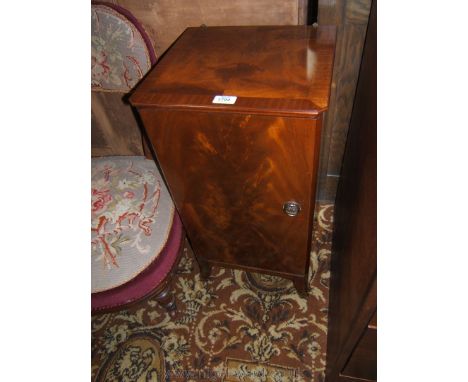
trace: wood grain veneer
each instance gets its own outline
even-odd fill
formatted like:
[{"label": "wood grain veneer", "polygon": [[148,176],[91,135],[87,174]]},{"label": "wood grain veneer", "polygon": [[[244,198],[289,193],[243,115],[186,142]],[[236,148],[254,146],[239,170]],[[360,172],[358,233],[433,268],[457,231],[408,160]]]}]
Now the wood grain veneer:
[{"label": "wood grain veneer", "polygon": [[[131,97],[131,102],[137,106],[146,106],[200,109],[211,111],[265,112],[271,114],[291,113],[302,116],[317,116],[328,108],[328,103],[334,53],[335,27],[314,28],[309,26],[247,26],[245,27],[226,27],[188,28],[160,62],[156,70],[152,70]],[[215,105],[210,102],[215,94],[235,95],[240,98],[235,105]]]}]

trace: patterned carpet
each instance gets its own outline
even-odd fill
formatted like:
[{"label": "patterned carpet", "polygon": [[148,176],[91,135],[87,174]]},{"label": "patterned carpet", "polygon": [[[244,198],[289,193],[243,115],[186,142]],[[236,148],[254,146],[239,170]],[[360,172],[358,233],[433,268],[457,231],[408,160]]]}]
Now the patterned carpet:
[{"label": "patterned carpet", "polygon": [[206,283],[200,279],[198,267],[192,253],[187,247],[178,268],[175,284],[178,312],[173,320],[152,298],[145,300],[127,310],[92,317],[92,381],[171,381],[282,382],[323,381],[325,368],[329,267],[333,212],[331,204],[319,206],[314,233],[314,247],[311,255],[310,292],[308,299],[303,299],[298,296],[290,281],[274,277],[223,268],[214,267],[210,278]]}]

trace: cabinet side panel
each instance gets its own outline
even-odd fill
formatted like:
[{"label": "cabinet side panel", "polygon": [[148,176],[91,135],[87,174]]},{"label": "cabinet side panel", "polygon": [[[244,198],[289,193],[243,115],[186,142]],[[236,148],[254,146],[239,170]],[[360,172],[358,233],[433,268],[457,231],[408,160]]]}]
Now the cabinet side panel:
[{"label": "cabinet side panel", "polygon": [[[301,118],[287,118],[227,113],[211,113],[187,111],[170,111],[158,109],[142,109],[140,113],[177,206],[197,257],[209,260],[299,275],[305,275],[308,255],[308,236],[311,229],[309,218],[314,205],[309,202],[315,186],[313,178],[316,166],[314,152],[318,147],[316,120]],[[296,217],[287,216],[282,210],[285,201],[295,201],[301,205],[301,210]]]}]

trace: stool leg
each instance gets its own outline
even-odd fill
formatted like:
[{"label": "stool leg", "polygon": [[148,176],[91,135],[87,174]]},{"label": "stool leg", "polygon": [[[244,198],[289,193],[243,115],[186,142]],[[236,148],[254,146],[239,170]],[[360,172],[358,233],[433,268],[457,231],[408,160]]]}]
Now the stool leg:
[{"label": "stool leg", "polygon": [[153,296],[159,304],[166,309],[169,314],[174,318],[176,311],[176,303],[174,294],[170,287],[172,282],[166,281],[159,291]]}]

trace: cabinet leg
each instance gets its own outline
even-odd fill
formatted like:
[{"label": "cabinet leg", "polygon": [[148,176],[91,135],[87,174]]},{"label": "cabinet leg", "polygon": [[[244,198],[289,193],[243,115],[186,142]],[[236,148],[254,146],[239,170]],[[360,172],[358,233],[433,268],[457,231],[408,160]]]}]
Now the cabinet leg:
[{"label": "cabinet leg", "polygon": [[208,262],[207,262],[203,260],[198,260],[200,271],[201,277],[203,280],[207,280],[209,277],[211,273],[211,267]]},{"label": "cabinet leg", "polygon": [[304,278],[299,277],[293,279],[293,283],[299,296],[303,298],[308,298],[308,289],[307,280]]}]

